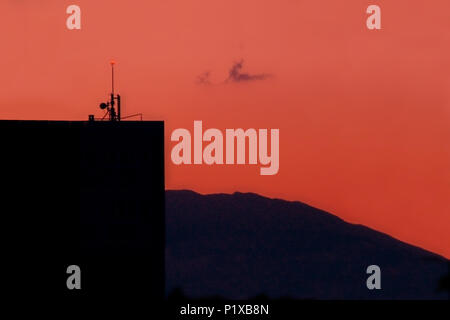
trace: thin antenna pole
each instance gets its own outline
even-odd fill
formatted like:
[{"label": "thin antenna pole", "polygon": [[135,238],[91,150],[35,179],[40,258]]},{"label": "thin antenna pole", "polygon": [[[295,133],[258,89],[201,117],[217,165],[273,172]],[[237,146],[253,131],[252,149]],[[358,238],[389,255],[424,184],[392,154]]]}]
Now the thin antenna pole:
[{"label": "thin antenna pole", "polygon": [[114,66],[115,62],[113,61],[111,62],[112,72],[112,93],[114,96]]},{"label": "thin antenna pole", "polygon": [[117,115],[114,107],[115,103],[114,86],[114,69],[115,61],[113,60],[109,63],[111,63],[111,68],[112,74],[111,72],[112,78],[112,89],[110,105],[111,106],[110,113],[110,119],[111,121],[115,121],[117,119]]}]

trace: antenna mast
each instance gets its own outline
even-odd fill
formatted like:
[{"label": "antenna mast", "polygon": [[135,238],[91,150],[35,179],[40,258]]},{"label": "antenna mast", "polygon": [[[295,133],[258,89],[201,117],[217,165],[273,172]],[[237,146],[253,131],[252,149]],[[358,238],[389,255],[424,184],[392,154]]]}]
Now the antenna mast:
[{"label": "antenna mast", "polygon": [[[106,113],[104,117],[109,116],[109,121],[121,121],[121,98],[119,94],[117,96],[115,95],[114,80],[114,67],[116,63],[113,59],[110,63],[111,65],[111,74],[112,78],[111,80],[112,90],[110,96],[110,101],[106,103],[101,103],[100,106],[101,109],[106,109]],[[117,100],[117,111],[116,113],[115,104]]]},{"label": "antenna mast", "polygon": [[112,93],[114,96],[114,69],[115,61],[111,61],[112,75]]},{"label": "antenna mast", "polygon": [[[116,121],[120,121],[123,119],[127,119],[135,117],[140,117],[141,122],[143,118],[143,113],[131,114],[133,115],[127,115],[123,117],[121,115],[121,97],[119,94],[115,95],[115,80],[114,67],[116,63],[113,59],[110,63],[111,67],[111,92],[110,97],[108,102],[104,102],[100,104],[99,108],[106,111],[103,117],[99,121],[108,120],[112,122]],[[95,121],[95,115],[89,115],[89,121]],[[117,111],[116,113],[115,105],[117,101]]]}]

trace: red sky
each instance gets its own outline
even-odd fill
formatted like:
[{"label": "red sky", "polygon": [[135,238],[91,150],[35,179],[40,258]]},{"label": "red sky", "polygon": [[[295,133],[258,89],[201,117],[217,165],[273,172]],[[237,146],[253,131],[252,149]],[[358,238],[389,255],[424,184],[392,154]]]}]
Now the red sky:
[{"label": "red sky", "polygon": [[[101,114],[97,104],[106,98],[110,88],[109,59],[117,60],[117,87],[123,98],[125,114],[143,112],[146,120],[166,120],[166,187],[170,189],[188,188],[203,193],[243,191],[304,202],[336,214],[347,221],[366,225],[450,258],[450,1],[400,0],[394,1],[372,0],[302,0],[251,1],[243,0],[140,0],[130,1],[96,0],[3,0],[0,4],[1,51],[0,56],[0,119],[50,119],[85,120],[90,113]],[[204,128],[280,128],[280,172],[274,176],[259,176],[259,166],[176,166],[170,163],[170,132],[181,127],[193,130],[193,120],[202,120]],[[234,60],[245,59],[244,71],[251,73],[271,73],[273,77],[263,81],[202,86],[195,83],[196,76],[210,70],[212,82],[219,83],[224,80]],[[370,3],[380,5],[382,12],[382,31],[367,31],[365,10]],[[82,8],[82,31],[69,31],[66,27],[66,7],[75,3]]]}]

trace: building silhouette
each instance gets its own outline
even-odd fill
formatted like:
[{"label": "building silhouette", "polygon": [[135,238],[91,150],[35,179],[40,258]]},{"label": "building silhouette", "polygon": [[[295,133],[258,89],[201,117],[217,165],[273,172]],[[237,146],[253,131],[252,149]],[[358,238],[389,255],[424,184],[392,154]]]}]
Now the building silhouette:
[{"label": "building silhouette", "polygon": [[[3,172],[1,193],[2,197],[2,225],[6,228],[7,254],[4,264],[8,271],[7,278],[10,294],[14,295],[83,301],[93,301],[101,297],[124,299],[145,299],[147,303],[162,300],[164,296],[164,243],[165,239],[164,202],[164,123],[141,121],[14,121],[0,121],[0,133],[2,137],[0,164]],[[68,290],[66,285],[67,275],[66,270],[69,265],[78,265],[81,269],[81,290]]]}]

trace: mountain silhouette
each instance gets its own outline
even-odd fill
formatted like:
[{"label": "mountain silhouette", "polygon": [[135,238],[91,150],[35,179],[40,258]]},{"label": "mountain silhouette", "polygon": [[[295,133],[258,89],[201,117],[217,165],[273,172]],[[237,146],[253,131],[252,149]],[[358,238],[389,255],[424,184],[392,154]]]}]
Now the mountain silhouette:
[{"label": "mountain silhouette", "polygon": [[[299,299],[448,299],[448,291],[442,289],[442,280],[448,273],[448,260],[438,255],[405,243],[361,225],[350,224],[333,215],[302,203],[267,198],[251,193],[201,195],[191,191],[166,191],[166,295],[177,291],[192,299],[218,296],[229,299],[245,299],[262,296],[274,299],[286,298]],[[369,290],[365,283],[369,276],[366,272],[368,265],[378,265],[381,269],[381,290]]]}]

